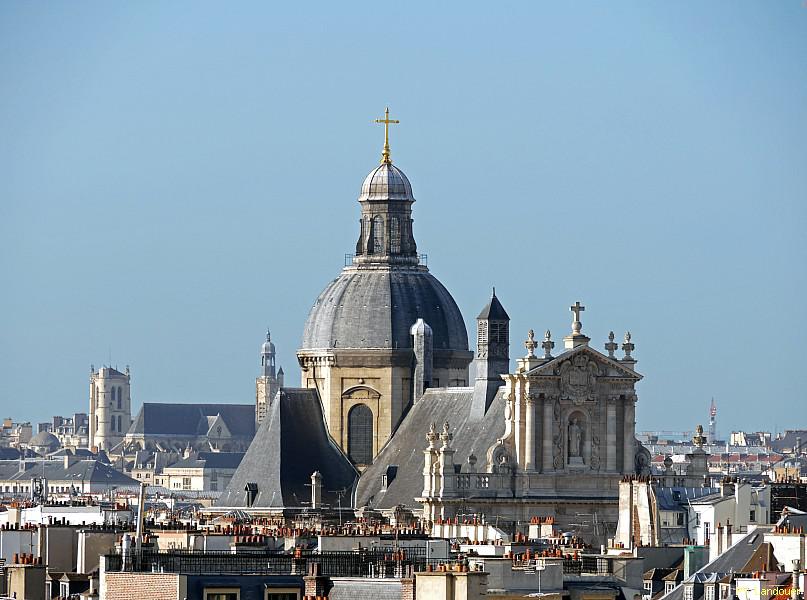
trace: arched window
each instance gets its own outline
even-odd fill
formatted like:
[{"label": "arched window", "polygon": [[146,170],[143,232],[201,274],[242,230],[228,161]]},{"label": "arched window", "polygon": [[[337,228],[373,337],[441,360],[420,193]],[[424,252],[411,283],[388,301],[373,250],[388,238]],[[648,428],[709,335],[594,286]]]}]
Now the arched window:
[{"label": "arched window", "polygon": [[373,218],[372,233],[372,254],[382,254],[384,251],[384,224],[381,216],[377,216]]},{"label": "arched window", "polygon": [[399,220],[397,217],[392,217],[390,224],[390,231],[391,253],[400,253],[401,249],[401,234]]},{"label": "arched window", "polygon": [[348,455],[354,463],[366,465],[371,463],[373,450],[373,417],[371,409],[366,404],[358,404],[351,409],[348,414]]},{"label": "arched window", "polygon": [[97,433],[99,426],[99,420],[97,415],[95,415],[95,430]]},{"label": "arched window", "polygon": [[117,422],[118,432],[122,433],[122,417],[120,414],[117,418]]},{"label": "arched window", "polygon": [[113,403],[115,402],[116,398],[116,388],[113,386],[111,389],[111,399]]},{"label": "arched window", "polygon": [[117,390],[117,407],[119,410],[122,409],[122,387],[118,387]]}]

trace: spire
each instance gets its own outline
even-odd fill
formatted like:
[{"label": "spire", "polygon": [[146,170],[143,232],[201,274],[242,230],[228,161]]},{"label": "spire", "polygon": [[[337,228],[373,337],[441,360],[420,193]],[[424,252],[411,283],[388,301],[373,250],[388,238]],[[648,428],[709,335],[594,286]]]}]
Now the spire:
[{"label": "spire", "polygon": [[385,127],[385,138],[381,161],[366,177],[362,184],[358,200],[361,206],[360,229],[355,252],[352,261],[352,265],[379,264],[419,265],[419,259],[416,243],[412,231],[412,218],[411,205],[415,200],[409,180],[401,170],[392,164],[389,143],[389,125],[400,122],[389,118],[389,109],[387,108],[384,119],[375,119],[375,123],[383,123]]},{"label": "spire", "polygon": [[385,138],[381,161],[382,164],[392,164],[389,142],[389,124],[399,124],[400,120],[391,120],[389,117],[389,108],[386,106],[384,119],[375,119],[375,123],[383,123],[384,125]]}]

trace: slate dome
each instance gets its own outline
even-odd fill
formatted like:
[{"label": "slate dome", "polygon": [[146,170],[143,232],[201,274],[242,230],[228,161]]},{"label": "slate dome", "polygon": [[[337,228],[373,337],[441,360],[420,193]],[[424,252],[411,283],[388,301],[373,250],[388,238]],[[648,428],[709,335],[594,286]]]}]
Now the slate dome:
[{"label": "slate dome", "polygon": [[393,200],[414,201],[411,185],[405,174],[398,168],[391,163],[384,162],[370,172],[362,183],[359,201],[374,200],[382,201]]},{"label": "slate dome", "polygon": [[[301,350],[354,348],[412,349],[411,328],[420,317],[432,328],[433,349],[468,352],[468,338],[462,314],[448,290],[420,262],[411,228],[411,204],[415,201],[407,175],[388,160],[383,160],[363,181],[358,200],[362,208],[361,229],[356,258],[324,290],[315,301],[305,325]],[[379,242],[370,243],[377,234]],[[380,235],[374,230],[376,226],[381,228]]]},{"label": "slate dome", "polygon": [[347,268],[325,288],[314,303],[305,325],[301,349],[350,348],[413,348],[410,328],[421,317],[433,330],[433,348],[468,351],[467,333],[462,315],[453,298],[443,285],[423,267],[417,268],[392,266],[385,269]]},{"label": "slate dome", "polygon": [[46,431],[42,431],[33,436],[28,443],[29,447],[46,448],[50,451],[55,451],[61,447],[61,443],[57,437],[51,433]]}]

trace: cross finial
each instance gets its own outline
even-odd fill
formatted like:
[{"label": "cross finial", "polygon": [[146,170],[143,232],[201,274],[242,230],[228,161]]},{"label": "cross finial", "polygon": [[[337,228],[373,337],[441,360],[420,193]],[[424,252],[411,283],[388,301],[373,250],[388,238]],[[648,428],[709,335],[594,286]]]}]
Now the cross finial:
[{"label": "cross finial", "polygon": [[584,311],[585,307],[581,305],[579,301],[576,301],[575,304],[570,307],[570,311],[574,313],[574,318],[572,326],[573,332],[575,334],[580,334],[581,332],[582,324],[580,320],[580,313]]},{"label": "cross finial", "polygon": [[266,336],[266,340],[267,342],[271,341],[271,334],[269,329],[267,328]]},{"label": "cross finial", "polygon": [[391,120],[389,117],[389,108],[386,106],[384,119],[375,119],[375,123],[383,123],[385,127],[385,138],[381,161],[382,163],[391,164],[391,156],[389,142],[389,124],[399,124],[400,120]]}]

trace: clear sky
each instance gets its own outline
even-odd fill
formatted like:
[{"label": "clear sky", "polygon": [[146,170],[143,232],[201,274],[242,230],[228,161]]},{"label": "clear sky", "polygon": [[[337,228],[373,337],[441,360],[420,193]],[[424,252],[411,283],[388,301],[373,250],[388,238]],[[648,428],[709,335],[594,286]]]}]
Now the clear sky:
[{"label": "clear sky", "polygon": [[522,356],[527,329],[552,330],[557,341],[570,330],[570,303],[584,302],[584,330],[600,350],[609,331],[632,331],[641,374],[637,430],[689,430],[705,419],[711,396],[717,400],[719,430],[807,426],[807,371],[804,350],[807,273],[807,8],[801,0],[700,2],[588,2],[524,3],[13,2],[0,2],[0,415],[34,421],[87,409],[90,364],[131,365],[135,411],[141,402],[253,402],[259,346],[269,325],[290,385],[300,381],[295,353],[309,307],[356,245],[359,183],[379,159],[384,131],[372,122],[388,105],[401,123],[392,130],[392,158],[413,182],[415,237],[433,272],[455,296],[471,332],[493,285],[511,317],[512,356]]}]

